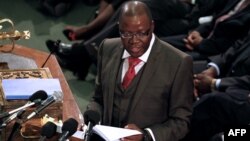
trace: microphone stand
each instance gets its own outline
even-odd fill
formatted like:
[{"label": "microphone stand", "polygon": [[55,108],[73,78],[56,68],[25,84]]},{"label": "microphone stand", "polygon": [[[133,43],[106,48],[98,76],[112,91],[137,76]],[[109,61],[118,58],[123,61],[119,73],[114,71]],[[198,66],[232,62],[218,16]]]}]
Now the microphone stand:
[{"label": "microphone stand", "polygon": [[43,68],[49,59],[52,54],[58,49],[61,42],[60,40],[57,40],[55,44],[56,47],[52,50],[47,58],[41,67],[42,68]]}]

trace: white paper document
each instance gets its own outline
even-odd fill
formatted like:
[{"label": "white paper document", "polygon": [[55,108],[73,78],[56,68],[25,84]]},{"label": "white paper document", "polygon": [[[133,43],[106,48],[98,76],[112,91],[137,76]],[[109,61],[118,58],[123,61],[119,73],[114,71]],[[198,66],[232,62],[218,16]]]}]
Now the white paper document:
[{"label": "white paper document", "polygon": [[53,91],[58,91],[62,92],[59,80],[57,79],[6,79],[2,80],[2,86],[5,98],[5,99],[9,100],[14,99],[29,99],[29,98],[31,95],[39,90],[43,90],[49,95],[51,95],[55,92]]},{"label": "white paper document", "polygon": [[96,125],[93,127],[93,131],[107,141],[119,141],[119,139],[133,135],[135,135],[142,134],[142,133],[136,130],[134,130],[122,128],[113,127],[109,126],[100,125]]}]

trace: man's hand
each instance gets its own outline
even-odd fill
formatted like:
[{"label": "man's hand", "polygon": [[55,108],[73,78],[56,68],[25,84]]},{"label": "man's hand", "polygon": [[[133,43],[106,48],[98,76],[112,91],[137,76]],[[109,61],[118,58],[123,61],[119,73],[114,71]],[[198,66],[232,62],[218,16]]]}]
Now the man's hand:
[{"label": "man's hand", "polygon": [[214,78],[218,75],[215,68],[213,67],[209,67],[209,68],[203,71],[202,74],[205,75],[209,76]]},{"label": "man's hand", "polygon": [[201,74],[195,74],[194,77],[194,82],[195,88],[200,92],[198,93],[204,94],[210,92],[211,92],[211,86],[210,88],[213,78],[213,77],[200,73]]},{"label": "man's hand", "polygon": [[198,31],[192,31],[188,36],[188,37],[184,39],[185,44],[186,48],[190,50],[194,50],[195,48],[196,47],[200,44],[203,39],[203,38]]},{"label": "man's hand", "polygon": [[72,26],[66,26],[64,30],[64,32],[69,32],[67,33],[63,33],[67,35],[65,36],[71,40],[77,40],[81,39],[81,37],[85,35],[88,30],[88,26],[84,26],[86,25],[80,27]]},{"label": "man's hand", "polygon": [[[143,134],[138,134],[140,135],[135,135],[123,138],[123,139],[120,140],[125,141],[143,141]],[[124,128],[128,129],[139,130],[137,131],[142,132],[142,129],[141,129],[137,126],[134,124],[129,124],[124,127]]]}]

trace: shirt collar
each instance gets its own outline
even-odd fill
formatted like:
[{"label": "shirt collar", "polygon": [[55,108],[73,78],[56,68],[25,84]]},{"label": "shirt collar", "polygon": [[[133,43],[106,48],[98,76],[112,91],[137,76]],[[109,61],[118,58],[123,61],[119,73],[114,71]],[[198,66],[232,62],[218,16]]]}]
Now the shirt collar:
[{"label": "shirt collar", "polygon": [[[149,46],[149,47],[145,53],[141,56],[140,55],[139,59],[146,63],[148,59],[150,53],[152,49],[154,41],[155,41],[155,36],[153,33],[152,36]],[[127,58],[131,56],[126,50],[124,50],[122,58],[123,59]]]}]

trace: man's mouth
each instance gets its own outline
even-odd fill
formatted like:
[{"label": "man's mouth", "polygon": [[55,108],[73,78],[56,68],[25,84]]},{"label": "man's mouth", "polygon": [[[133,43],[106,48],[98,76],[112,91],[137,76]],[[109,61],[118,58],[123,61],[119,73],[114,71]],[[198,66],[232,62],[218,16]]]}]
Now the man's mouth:
[{"label": "man's mouth", "polygon": [[131,47],[131,51],[134,52],[139,52],[141,48],[139,47]]}]

